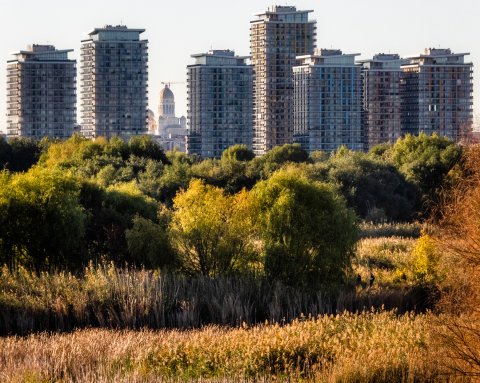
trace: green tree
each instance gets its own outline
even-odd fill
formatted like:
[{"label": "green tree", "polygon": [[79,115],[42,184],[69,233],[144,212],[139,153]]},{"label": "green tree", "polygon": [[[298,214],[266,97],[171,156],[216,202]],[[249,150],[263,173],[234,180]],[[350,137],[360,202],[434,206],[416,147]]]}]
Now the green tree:
[{"label": "green tree", "polygon": [[247,145],[241,144],[237,144],[239,145],[234,145],[224,150],[222,154],[222,159],[223,161],[227,160],[246,161],[251,161],[255,156],[252,150],[248,149]]},{"label": "green tree", "polygon": [[444,137],[440,137],[435,134],[431,136],[422,133],[418,136],[406,135],[403,139],[399,139],[387,153],[402,174],[404,174],[407,180],[415,184],[419,189],[423,195],[423,199],[428,209],[437,203],[441,194],[441,190],[447,179],[450,172],[454,171],[455,166],[459,164],[462,154],[461,147]]},{"label": "green tree", "polygon": [[169,152],[167,156],[171,165],[165,167],[159,180],[159,188],[158,192],[160,202],[170,205],[172,204],[173,199],[178,191],[183,188],[187,188],[191,178],[192,177],[191,164],[189,157],[182,153],[178,152]]},{"label": "green tree", "polygon": [[214,277],[242,269],[250,259],[251,254],[252,224],[249,213],[249,204],[248,193],[244,191],[232,196],[225,195],[222,189],[213,186],[207,185],[201,180],[192,180],[187,190],[179,192],[174,199],[174,209],[170,226],[171,239],[180,259],[183,270],[190,274],[200,273],[205,276]]},{"label": "green tree", "polygon": [[259,179],[265,179],[278,170],[286,163],[306,163],[311,161],[307,152],[301,148],[300,144],[287,144],[275,147],[262,156],[255,158],[250,165],[251,169],[250,171]]},{"label": "green tree", "polygon": [[40,270],[55,267],[77,267],[83,263],[85,254],[83,244],[86,217],[85,212],[78,200],[80,189],[78,182],[72,177],[55,170],[47,170],[34,168],[28,172],[11,175],[4,172],[0,180],[0,262],[12,265],[22,265]]},{"label": "green tree", "polygon": [[415,185],[405,179],[405,176],[400,173],[393,164],[380,159],[373,158],[369,155],[359,152],[345,150],[330,157],[328,161],[315,166],[316,170],[317,180],[324,181],[338,185],[339,190],[347,201],[348,206],[352,207],[360,217],[371,220],[382,219],[397,221],[408,221],[414,219],[420,208],[420,195]]},{"label": "green tree", "polygon": [[344,280],[345,272],[349,268],[357,233],[356,219],[353,213],[347,208],[343,199],[337,195],[330,185],[310,181],[296,171],[284,171],[275,172],[270,179],[258,183],[252,190],[253,203],[255,207],[257,228],[264,245],[264,265],[266,274],[272,279],[279,280],[289,285],[316,289],[321,287],[326,288],[341,284]]},{"label": "green tree", "polygon": [[0,169],[7,169],[15,172],[26,171],[38,162],[42,150],[37,142],[29,138],[20,137],[18,138],[14,138],[8,141],[0,137]]},{"label": "green tree", "polygon": [[80,202],[84,207],[87,214],[86,235],[86,241],[88,245],[90,257],[94,258],[102,256],[119,263],[139,261],[138,256],[132,257],[128,249],[125,234],[127,230],[132,228],[134,224],[134,218],[138,216],[156,223],[157,217],[158,203],[141,192],[135,181],[117,184],[104,188],[91,182],[83,182],[80,196]]},{"label": "green tree", "polygon": [[249,163],[245,161],[238,161],[234,159],[228,159],[222,158],[222,160],[211,159],[207,159],[192,165],[191,169],[193,177],[201,179],[205,181],[205,183],[222,188],[229,194],[235,194],[245,188],[250,190],[257,181],[257,179],[249,171]]},{"label": "green tree", "polygon": [[168,159],[164,152],[162,147],[149,136],[138,136],[131,138],[128,144],[130,152],[130,154],[139,157],[151,159],[157,161],[164,163],[168,163]]},{"label": "green tree", "polygon": [[175,267],[176,261],[169,239],[167,232],[168,221],[165,214],[168,209],[164,208],[159,213],[159,223],[155,222],[149,219],[144,218],[138,215],[133,218],[133,223],[132,228],[126,230],[125,234],[129,252],[132,258],[136,261],[150,268],[160,268],[162,269]]}]

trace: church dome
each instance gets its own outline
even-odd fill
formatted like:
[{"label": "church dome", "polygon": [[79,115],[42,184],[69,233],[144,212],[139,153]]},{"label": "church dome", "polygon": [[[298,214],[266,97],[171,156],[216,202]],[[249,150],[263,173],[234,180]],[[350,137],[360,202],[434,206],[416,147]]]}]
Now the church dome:
[{"label": "church dome", "polygon": [[160,103],[162,103],[164,101],[174,101],[174,95],[168,85],[164,85],[166,86],[160,91]]},{"label": "church dome", "polygon": [[164,88],[160,91],[159,110],[159,117],[175,117],[175,106],[174,95],[167,83]]}]

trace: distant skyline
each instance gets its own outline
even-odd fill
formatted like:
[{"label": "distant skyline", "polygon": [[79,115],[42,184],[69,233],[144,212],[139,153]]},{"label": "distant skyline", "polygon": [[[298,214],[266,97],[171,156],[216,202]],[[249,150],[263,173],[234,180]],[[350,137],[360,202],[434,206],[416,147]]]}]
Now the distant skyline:
[{"label": "distant skyline", "polygon": [[[88,38],[87,34],[95,28],[110,24],[122,24],[132,28],[145,28],[146,32],[141,36],[149,40],[149,106],[157,118],[159,93],[163,86],[160,82],[172,82],[171,87],[175,95],[177,116],[186,115],[186,66],[192,63],[191,54],[206,52],[210,49],[232,49],[239,55],[249,55],[249,27],[254,15],[272,5],[293,5],[300,9],[310,9],[314,11],[311,17],[317,20],[317,48],[339,48],[345,53],[361,53],[360,59],[370,58],[377,53],[399,53],[402,57],[418,55],[427,47],[450,48],[457,53],[471,52],[466,60],[474,62],[474,115],[480,115],[480,55],[479,32],[476,25],[480,9],[480,3],[476,0],[458,0],[453,2],[445,0],[431,1],[405,0],[401,2],[389,0],[353,0],[327,1],[309,0],[281,2],[258,0],[245,0],[241,2],[231,2],[218,0],[161,2],[150,0],[83,0],[79,2],[70,2],[59,0],[3,0],[0,5],[0,27],[2,32],[0,42],[0,74],[3,84],[0,88],[0,131],[6,131],[6,61],[13,59],[12,53],[24,49],[31,44],[53,44],[59,49],[74,49],[71,57],[77,59],[77,68],[80,63],[80,41]],[[81,91],[77,85],[77,95]]]}]

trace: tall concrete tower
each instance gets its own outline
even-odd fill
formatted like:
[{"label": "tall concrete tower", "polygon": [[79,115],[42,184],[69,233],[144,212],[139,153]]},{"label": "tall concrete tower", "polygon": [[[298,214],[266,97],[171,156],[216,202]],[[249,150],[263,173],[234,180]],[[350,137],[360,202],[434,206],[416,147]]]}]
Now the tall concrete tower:
[{"label": "tall concrete tower", "polygon": [[76,61],[68,59],[68,53],[74,50],[56,50],[54,46],[48,45],[33,45],[26,50],[15,53],[16,59],[8,62],[7,69],[7,131],[9,137],[21,136],[39,139],[43,137],[60,138],[67,138],[71,136],[76,122]]},{"label": "tall concrete tower", "polygon": [[445,136],[456,142],[468,139],[471,133],[473,124],[473,63],[465,61],[465,57],[470,53],[454,53],[449,49],[426,49],[424,54],[414,57],[407,58],[408,62],[401,66],[403,72],[401,80],[402,110],[401,124],[403,134],[409,133],[416,134],[423,132],[429,135],[436,133],[441,136]]},{"label": "tall concrete tower", "polygon": [[85,136],[90,137],[103,136],[107,138],[118,136],[128,140],[130,137],[147,133],[147,106],[148,102],[147,91],[147,63],[148,59],[147,46],[148,40],[140,40],[140,35],[145,29],[129,29],[125,26],[107,26],[103,28],[97,28],[89,33],[89,39],[82,41],[81,52],[81,103],[82,131]]},{"label": "tall concrete tower", "polygon": [[360,54],[344,54],[341,50],[323,49],[316,52],[316,54],[299,57],[299,65],[293,68],[294,84],[294,141],[301,144],[302,148],[309,152],[320,150],[328,152],[332,152],[344,146],[352,150],[363,150],[362,133],[362,66],[355,63],[355,58]]},{"label": "tall concrete tower", "polygon": [[402,58],[397,54],[377,54],[372,59],[361,61],[363,68],[363,94],[364,116],[364,138],[365,150],[369,150],[376,145],[383,143],[394,143],[397,139],[401,137],[401,99],[400,86],[402,74],[401,65],[408,62]]},{"label": "tall concrete tower", "polygon": [[197,154],[204,158],[211,157],[220,158],[224,150],[236,144],[244,144],[251,148],[252,116],[252,66],[246,63],[247,57],[235,56],[235,52],[228,50],[212,50],[206,53],[192,55],[196,63],[187,67],[188,75],[187,85],[188,95],[188,107],[187,116],[189,128],[189,134],[187,138],[187,154]]},{"label": "tall concrete tower", "polygon": [[265,12],[256,15],[256,19],[251,22],[251,58],[255,73],[254,90],[253,149],[256,155],[262,155],[274,147],[293,142],[293,67],[296,63],[296,57],[313,54],[316,42],[316,22],[308,17],[310,11],[301,11],[292,6],[272,6]]}]

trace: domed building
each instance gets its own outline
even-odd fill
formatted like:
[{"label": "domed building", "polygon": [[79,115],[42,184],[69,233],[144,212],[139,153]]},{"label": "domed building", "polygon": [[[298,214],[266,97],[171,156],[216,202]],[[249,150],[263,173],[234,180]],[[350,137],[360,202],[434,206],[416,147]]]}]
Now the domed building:
[{"label": "domed building", "polygon": [[164,88],[161,90],[158,111],[159,115],[158,124],[158,130],[156,134],[164,150],[170,150],[177,149],[183,152],[186,150],[185,146],[187,133],[186,124],[186,118],[182,116],[179,118],[175,116],[175,102],[174,95],[170,88],[169,84],[166,84]]},{"label": "domed building", "polygon": [[175,117],[175,106],[174,95],[167,83],[164,88],[161,90],[160,95],[159,107],[158,111],[159,116],[168,117]]}]

